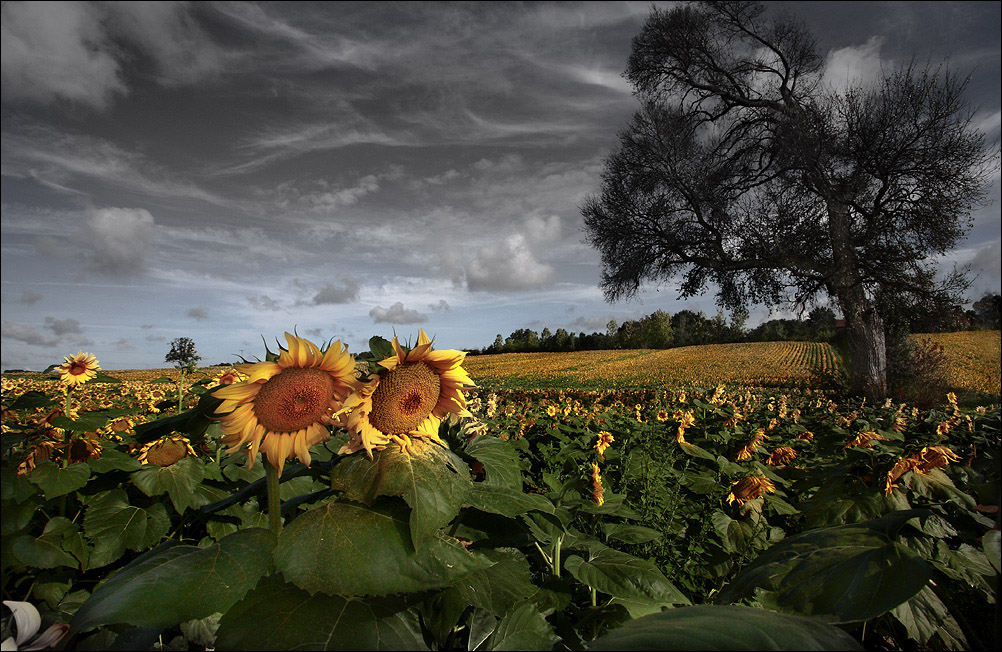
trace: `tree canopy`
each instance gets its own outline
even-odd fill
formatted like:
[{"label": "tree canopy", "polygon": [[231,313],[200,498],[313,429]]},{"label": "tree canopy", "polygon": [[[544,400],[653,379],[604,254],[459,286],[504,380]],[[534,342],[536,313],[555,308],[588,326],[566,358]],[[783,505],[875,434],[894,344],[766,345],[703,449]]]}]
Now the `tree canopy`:
[{"label": "tree canopy", "polygon": [[706,2],[654,9],[633,43],[626,74],[642,103],[605,164],[600,193],[585,200],[582,210],[589,240],[602,254],[602,287],[608,301],[634,296],[643,283],[680,279],[680,299],[699,294],[712,282],[720,304],[733,310],[749,303],[812,305],[834,299],[846,320],[851,351],[850,380],[855,392],[877,398],[887,389],[884,327],[876,296],[883,291],[919,299],[953,297],[967,287],[962,273],[938,278],[931,257],[953,248],[970,227],[970,210],[982,200],[997,157],[972,123],[972,113],[963,95],[967,81],[941,66],[893,68],[875,83],[838,88],[825,83],[822,57],[810,32],[791,17],[770,18],[763,4],[745,2]]}]

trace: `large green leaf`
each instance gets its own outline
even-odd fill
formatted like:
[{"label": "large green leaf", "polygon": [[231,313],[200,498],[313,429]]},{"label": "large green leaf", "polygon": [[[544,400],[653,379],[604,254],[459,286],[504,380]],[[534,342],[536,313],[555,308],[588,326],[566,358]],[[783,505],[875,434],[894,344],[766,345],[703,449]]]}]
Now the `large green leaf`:
[{"label": "large green leaf", "polygon": [[930,586],[926,586],[910,599],[891,610],[891,614],[904,625],[910,638],[924,645],[942,628],[946,628],[952,633],[957,633],[963,638],[962,632],[948,609]]},{"label": "large green leaf", "polygon": [[[54,517],[47,522],[41,535],[37,537],[26,535],[21,536],[14,540],[12,550],[15,557],[26,565],[38,568],[55,568],[59,566],[80,567],[80,561],[66,549],[75,547],[78,552],[82,550],[79,539],[79,526],[64,517]],[[64,546],[64,541],[69,544]]]},{"label": "large green leaf", "polygon": [[275,550],[275,564],[286,578],[312,594],[319,592],[346,595],[380,595],[442,588],[478,569],[492,565],[488,558],[471,554],[455,539],[438,533],[416,552],[409,533],[407,507],[391,504],[367,506],[348,502],[330,502],[301,514],[282,532]]},{"label": "large green leaf", "polygon": [[592,642],[587,649],[594,650],[862,650],[861,646],[846,633],[817,619],[783,614],[744,606],[720,606],[700,605],[668,610],[631,621]]},{"label": "large green leaf", "polygon": [[689,600],[675,587],[669,581],[653,563],[604,546],[593,546],[587,560],[577,555],[568,556],[563,565],[576,579],[600,592],[607,594],[615,598],[622,598],[630,601],[661,605],[690,604]]},{"label": "large green leaf", "polygon": [[983,537],[982,544],[986,557],[996,573],[1002,572],[1002,561],[1000,553],[1000,539],[1002,535],[999,530],[993,530],[986,533]]},{"label": "large green leaf", "polygon": [[644,543],[661,539],[664,535],[661,531],[643,526],[620,523],[609,523],[602,526],[604,532],[609,540],[615,540],[630,544],[635,544]]},{"label": "large green leaf", "polygon": [[516,607],[499,621],[491,634],[481,646],[475,648],[479,651],[492,650],[496,651],[507,650],[551,650],[558,639],[553,627],[538,610],[534,604],[526,602]]},{"label": "large green leaf", "polygon": [[317,594],[312,595],[274,576],[262,579],[257,586],[223,615],[216,636],[216,649],[239,650],[427,650],[416,616],[397,601],[386,599],[365,600],[334,595]]},{"label": "large green leaf", "polygon": [[509,517],[516,517],[532,511],[538,511],[552,514],[554,510],[552,502],[543,495],[522,493],[521,488],[515,489],[508,487],[493,485],[483,482],[475,482],[468,501],[468,505],[482,511]]},{"label": "large green leaf", "polygon": [[197,506],[196,492],[204,476],[204,462],[194,457],[188,456],[168,466],[161,466],[153,464],[146,465],[131,475],[132,483],[148,496],[168,495],[176,511],[180,514],[190,507]]},{"label": "large green leaf", "polygon": [[523,554],[516,549],[499,549],[497,550],[486,550],[482,554],[493,562],[491,566],[476,571],[457,581],[443,593],[443,600],[450,601],[465,608],[470,605],[481,608],[498,617],[503,616],[515,606],[536,593],[537,587],[532,582],[532,575],[528,562]]},{"label": "large green leaf", "polygon": [[170,520],[163,505],[156,503],[145,509],[129,505],[125,489],[118,488],[97,494],[89,499],[84,520],[84,530],[88,539],[95,544],[87,568],[98,568],[116,561],[127,549],[142,551],[155,545],[169,532]]},{"label": "large green leaf", "polygon": [[726,603],[753,596],[766,608],[806,615],[822,616],[827,621],[841,623],[869,620],[906,601],[921,590],[929,580],[930,568],[922,558],[897,540],[897,533],[910,518],[929,514],[921,510],[906,510],[863,523],[811,530],[776,543],[740,572],[721,594],[720,599]]},{"label": "large green leaf", "polygon": [[53,426],[73,431],[82,432],[88,431],[93,432],[105,427],[110,420],[120,417],[134,414],[134,410],[124,409],[112,409],[108,410],[85,412],[81,413],[76,419],[71,419],[64,417],[59,417],[53,418],[51,422]]},{"label": "large green leaf", "polygon": [[91,468],[85,463],[70,464],[65,468],[48,460],[42,460],[31,472],[28,477],[30,481],[42,490],[47,500],[68,494],[81,488],[88,483],[91,473]]},{"label": "large green leaf", "polygon": [[94,472],[101,473],[105,473],[110,471],[119,470],[130,472],[140,469],[142,465],[138,460],[123,452],[113,449],[107,449],[102,452],[101,457],[88,460],[87,464]]},{"label": "large green leaf", "polygon": [[446,448],[430,444],[425,455],[411,456],[394,447],[377,452],[372,460],[363,455],[349,456],[333,468],[331,476],[331,488],[345,491],[345,498],[370,505],[380,496],[402,496],[411,508],[409,521],[412,540],[416,548],[421,548],[440,529],[453,519],[467,500],[472,486],[467,465]]},{"label": "large green leaf", "polygon": [[753,546],[757,538],[764,544],[765,529],[759,528],[747,518],[733,519],[722,511],[716,510],[711,516],[711,521],[720,537],[726,551],[732,553],[743,553]]},{"label": "large green leaf", "polygon": [[513,489],[521,493],[522,489],[522,479],[517,451],[507,442],[493,436],[483,435],[476,438],[465,447],[465,452],[483,464],[485,471],[485,478],[483,483],[489,486],[502,487]]},{"label": "large green leaf", "polygon": [[269,569],[275,536],[264,528],[238,531],[205,549],[192,546],[170,545],[143,555],[111,576],[97,587],[91,596],[76,614],[72,622],[73,630],[80,632],[102,625],[124,623],[139,627],[163,627],[208,616],[215,612],[225,612],[259,582]]},{"label": "large green leaf", "polygon": [[56,404],[56,401],[48,397],[45,393],[33,390],[24,393],[8,405],[6,409],[13,410],[31,409],[50,406]]}]

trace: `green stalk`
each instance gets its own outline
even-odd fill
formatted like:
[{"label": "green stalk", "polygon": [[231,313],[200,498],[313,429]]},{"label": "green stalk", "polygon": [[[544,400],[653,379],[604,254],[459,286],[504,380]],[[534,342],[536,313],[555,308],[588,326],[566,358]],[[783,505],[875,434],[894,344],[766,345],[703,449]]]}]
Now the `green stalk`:
[{"label": "green stalk", "polygon": [[563,535],[560,535],[556,537],[554,544],[552,563],[552,572],[555,577],[560,577],[560,558]]},{"label": "green stalk", "polygon": [[279,474],[278,469],[270,464],[266,459],[262,459],[266,473],[266,477],[268,501],[268,512],[270,528],[275,535],[280,536],[282,527],[280,510],[281,504],[279,488]]},{"label": "green stalk", "polygon": [[183,383],[185,374],[183,368],[180,372],[180,378],[177,384],[178,388],[178,392],[177,413],[181,415],[182,409]]}]

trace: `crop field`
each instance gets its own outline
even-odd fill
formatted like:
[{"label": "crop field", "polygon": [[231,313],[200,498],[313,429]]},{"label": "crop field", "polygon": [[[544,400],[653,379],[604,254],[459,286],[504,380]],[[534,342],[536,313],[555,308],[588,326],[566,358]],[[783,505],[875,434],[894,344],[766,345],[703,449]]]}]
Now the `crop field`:
[{"label": "crop field", "polygon": [[[30,602],[69,637],[68,649],[396,649],[481,650],[630,649],[659,646],[666,627],[684,637],[714,636],[719,649],[754,648],[755,637],[781,629],[791,649],[977,649],[1000,636],[999,618],[965,619],[965,613],[991,613],[997,600],[1000,423],[997,332],[925,335],[943,346],[957,388],[980,392],[970,404],[949,393],[931,410],[889,400],[876,404],[840,396],[823,382],[839,370],[837,354],[828,344],[801,342],[735,344],[668,349],[468,356],[461,365],[478,387],[463,389],[469,413],[442,420],[434,436],[413,431],[367,453],[347,448],[352,433],[328,419],[306,458],[294,450],[281,470],[242,444],[229,454],[220,420],[205,417],[222,403],[228,369],[208,366],[182,376],[175,370],[117,370],[69,387],[51,374],[5,374],[3,378],[3,599]],[[388,344],[355,357],[356,370],[387,359]],[[427,360],[462,359],[459,351],[437,351]],[[426,384],[396,390],[406,398]],[[289,410],[303,403],[292,393]]]}]

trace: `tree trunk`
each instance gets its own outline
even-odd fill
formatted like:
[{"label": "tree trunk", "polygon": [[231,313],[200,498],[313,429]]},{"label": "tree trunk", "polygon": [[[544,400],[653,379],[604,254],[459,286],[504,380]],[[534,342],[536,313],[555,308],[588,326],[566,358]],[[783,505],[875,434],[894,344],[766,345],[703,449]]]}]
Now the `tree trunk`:
[{"label": "tree trunk", "polygon": [[867,297],[861,282],[856,254],[850,235],[848,206],[841,202],[829,200],[827,204],[834,265],[830,273],[830,278],[846,322],[851,360],[849,367],[850,390],[857,395],[861,395],[873,402],[881,401],[886,395],[886,348],[883,322],[871,300]]}]

